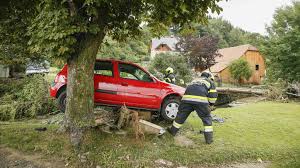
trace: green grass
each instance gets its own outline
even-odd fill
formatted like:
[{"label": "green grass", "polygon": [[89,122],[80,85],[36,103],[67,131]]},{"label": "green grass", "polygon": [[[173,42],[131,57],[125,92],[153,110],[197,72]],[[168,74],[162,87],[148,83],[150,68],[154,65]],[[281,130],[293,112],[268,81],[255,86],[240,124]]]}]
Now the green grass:
[{"label": "green grass", "polygon": [[[198,165],[208,165],[223,164],[235,162],[240,162],[255,161],[259,158],[265,161],[272,161],[272,167],[300,167],[300,105],[293,103],[286,104],[270,102],[263,102],[232,108],[217,109],[213,113],[226,119],[226,122],[222,124],[214,124],[215,140],[212,145],[205,145],[202,135],[198,134],[198,131],[203,128],[202,124],[195,114],[191,115],[181,131],[196,142],[196,147],[192,148],[187,148],[175,146],[172,136],[166,135],[160,138],[148,134],[145,141],[136,141],[132,133],[126,136],[106,134],[97,130],[92,130],[87,136],[86,143],[83,147],[83,151],[89,151],[88,160],[96,165],[100,165],[104,167],[132,167],[136,166],[143,167],[152,167],[155,160],[162,158],[171,161],[177,165],[193,166]],[[67,135],[59,134],[56,133],[57,126],[50,126],[48,131],[44,132],[37,132],[32,129],[43,125],[36,121],[22,122],[0,123],[0,144],[23,151],[30,153],[34,152],[38,152],[45,155],[45,157],[52,157],[67,158],[74,165],[78,164],[76,155],[72,151]]]}]

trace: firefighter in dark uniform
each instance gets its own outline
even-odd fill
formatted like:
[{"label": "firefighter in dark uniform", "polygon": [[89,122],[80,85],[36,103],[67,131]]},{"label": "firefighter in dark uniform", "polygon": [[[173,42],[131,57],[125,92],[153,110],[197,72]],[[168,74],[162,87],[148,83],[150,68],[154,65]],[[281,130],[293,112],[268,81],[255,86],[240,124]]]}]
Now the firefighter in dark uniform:
[{"label": "firefighter in dark uniform", "polygon": [[214,104],[217,99],[217,93],[212,74],[208,72],[203,72],[200,78],[195,80],[189,85],[188,85],[184,95],[183,96],[179,108],[178,113],[173,123],[172,127],[168,128],[168,132],[175,136],[178,131],[188,117],[192,111],[196,111],[198,115],[201,119],[203,123],[204,127],[204,135],[206,143],[209,144],[213,142],[213,132],[211,112],[209,106]]},{"label": "firefighter in dark uniform", "polygon": [[169,67],[166,69],[166,74],[164,78],[164,82],[165,80],[168,84],[169,83],[175,84],[176,81],[173,68]]}]

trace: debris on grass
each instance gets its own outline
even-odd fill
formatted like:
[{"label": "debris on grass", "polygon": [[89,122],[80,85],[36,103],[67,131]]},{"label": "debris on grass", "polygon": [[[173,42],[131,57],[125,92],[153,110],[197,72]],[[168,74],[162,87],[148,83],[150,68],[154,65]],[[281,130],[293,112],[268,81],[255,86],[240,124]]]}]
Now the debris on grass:
[{"label": "debris on grass", "polygon": [[40,132],[45,131],[48,129],[45,127],[39,127],[37,128],[33,129]]},{"label": "debris on grass", "polygon": [[219,117],[216,115],[212,115],[212,121],[219,123],[224,123],[225,121],[223,118]]},{"label": "debris on grass", "polygon": [[144,132],[146,132],[150,134],[154,134],[161,135],[165,133],[166,132],[164,128],[160,126],[144,120],[139,120],[139,124],[140,123],[142,128]]},{"label": "debris on grass", "polygon": [[163,166],[172,167],[174,164],[170,161],[162,159],[157,159],[159,160],[155,160],[155,163],[159,166]]}]

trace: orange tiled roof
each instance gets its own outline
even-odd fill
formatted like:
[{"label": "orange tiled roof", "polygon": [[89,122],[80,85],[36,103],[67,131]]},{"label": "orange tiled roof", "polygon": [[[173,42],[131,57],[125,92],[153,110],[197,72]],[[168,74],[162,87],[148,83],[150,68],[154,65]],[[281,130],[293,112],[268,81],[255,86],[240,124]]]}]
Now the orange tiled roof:
[{"label": "orange tiled roof", "polygon": [[249,44],[245,44],[247,45],[242,45],[234,47],[219,49],[218,51],[222,56],[216,58],[216,64],[210,67],[210,71],[214,73],[220,72],[221,71],[228,67],[233,61],[238,59],[246,53],[246,51],[257,51],[259,50],[255,47]]}]

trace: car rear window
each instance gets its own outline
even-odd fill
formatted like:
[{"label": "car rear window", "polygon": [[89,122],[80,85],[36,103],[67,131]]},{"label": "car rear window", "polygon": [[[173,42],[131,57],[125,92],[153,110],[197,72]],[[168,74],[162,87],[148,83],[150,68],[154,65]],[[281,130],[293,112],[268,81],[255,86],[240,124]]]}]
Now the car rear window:
[{"label": "car rear window", "polygon": [[94,69],[94,74],[108,76],[113,76],[113,66],[112,62],[106,61],[96,61]]}]

